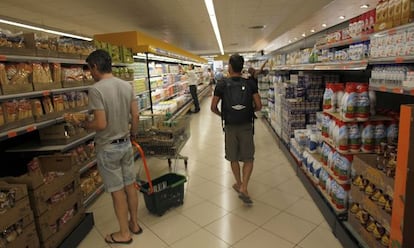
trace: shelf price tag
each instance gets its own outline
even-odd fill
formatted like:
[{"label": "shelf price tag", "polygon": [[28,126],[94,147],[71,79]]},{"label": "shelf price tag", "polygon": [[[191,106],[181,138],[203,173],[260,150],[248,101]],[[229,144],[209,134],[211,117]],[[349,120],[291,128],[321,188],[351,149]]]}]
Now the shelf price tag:
[{"label": "shelf price tag", "polygon": [[6,56],[4,55],[0,55],[0,61],[6,61]]},{"label": "shelf price tag", "polygon": [[404,91],[400,88],[394,88],[393,87],[392,92],[398,94],[402,94],[403,92]]},{"label": "shelf price tag", "polygon": [[12,138],[17,136],[17,132],[13,131],[7,133],[8,138]]},{"label": "shelf price tag", "polygon": [[384,92],[388,92],[388,89],[384,86],[380,86],[379,89],[380,91]]},{"label": "shelf price tag", "polygon": [[48,90],[44,91],[42,93],[43,96],[49,96],[50,95],[50,91]]},{"label": "shelf price tag", "polygon": [[395,59],[395,63],[403,63],[404,62],[404,58],[402,57],[396,57]]},{"label": "shelf price tag", "polygon": [[37,129],[37,127],[35,126],[31,126],[26,129],[27,132],[31,132]]},{"label": "shelf price tag", "polygon": [[414,90],[410,90],[409,93],[410,95],[414,95]]}]

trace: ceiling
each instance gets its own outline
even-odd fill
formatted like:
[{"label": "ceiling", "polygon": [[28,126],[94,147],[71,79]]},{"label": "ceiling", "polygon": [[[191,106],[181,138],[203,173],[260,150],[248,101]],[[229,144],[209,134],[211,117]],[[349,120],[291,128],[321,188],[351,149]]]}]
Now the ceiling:
[{"label": "ceiling", "polygon": [[[91,0],[87,1],[73,0],[69,1],[49,0],[36,1],[30,0],[1,0],[0,11],[0,16],[9,20],[19,21],[28,24],[34,24],[61,31],[73,33],[91,37],[95,34],[129,31],[140,31],[198,55],[205,55],[218,54],[219,50],[212,26],[203,0],[125,0],[121,1],[103,0]],[[375,7],[377,0],[241,0],[214,0],[215,9],[225,53],[244,52],[272,51],[298,39],[303,38],[301,34],[309,35],[312,28],[318,32],[322,29],[321,24],[326,23],[328,27],[344,21],[337,18],[341,15],[345,15],[345,20],[358,15],[368,10],[358,7],[362,4],[369,3],[371,9]],[[252,29],[248,27],[264,25],[264,29]]]}]

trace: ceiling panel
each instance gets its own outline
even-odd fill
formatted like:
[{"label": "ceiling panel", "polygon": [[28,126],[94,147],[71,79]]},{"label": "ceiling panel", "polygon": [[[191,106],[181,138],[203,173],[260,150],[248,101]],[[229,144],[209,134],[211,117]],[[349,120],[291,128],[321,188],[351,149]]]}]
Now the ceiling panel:
[{"label": "ceiling panel", "polygon": [[[121,1],[103,0],[95,0],[83,1],[77,0],[67,1],[45,0],[40,1],[26,0],[1,0],[0,11],[0,16],[24,22],[46,26],[55,29],[90,36],[95,34],[138,30],[199,55],[212,54],[217,54],[219,50],[206,8],[203,0],[125,0]],[[225,52],[238,52],[268,50],[283,46],[291,39],[312,28],[320,27],[321,22],[326,22],[332,25],[338,23],[337,15],[342,14],[349,16],[358,14],[365,10],[358,9],[361,3],[368,3],[375,6],[377,0],[266,0],[240,0],[234,1],[214,0],[215,7]],[[257,25],[265,25],[264,29],[256,30],[248,28]]]}]

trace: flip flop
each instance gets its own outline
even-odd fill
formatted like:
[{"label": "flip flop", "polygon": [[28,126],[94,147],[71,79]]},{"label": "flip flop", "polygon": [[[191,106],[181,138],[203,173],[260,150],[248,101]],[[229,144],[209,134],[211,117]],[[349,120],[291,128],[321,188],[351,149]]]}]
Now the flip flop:
[{"label": "flip flop", "polygon": [[136,234],[134,235],[138,235],[142,233],[143,233],[143,229],[139,226],[139,230],[135,232],[130,228],[129,228],[131,233]]},{"label": "flip flop", "polygon": [[250,205],[254,204],[253,203],[253,202],[249,196],[241,192],[239,193],[239,197],[245,204]]},{"label": "flip flop", "polygon": [[113,236],[115,234],[113,233],[112,233],[109,235],[111,239],[109,241],[106,237],[105,240],[105,242],[109,244],[131,244],[133,240],[131,237],[129,240],[125,241],[119,241],[115,240]]},{"label": "flip flop", "polygon": [[232,187],[237,193],[241,193],[240,192],[239,188],[237,184],[233,184]]}]

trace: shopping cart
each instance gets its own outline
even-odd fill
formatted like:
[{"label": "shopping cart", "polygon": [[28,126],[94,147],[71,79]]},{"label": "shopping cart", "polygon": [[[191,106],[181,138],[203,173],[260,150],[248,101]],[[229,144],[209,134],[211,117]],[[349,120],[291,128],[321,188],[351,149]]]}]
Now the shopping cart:
[{"label": "shopping cart", "polygon": [[176,207],[183,204],[184,196],[184,184],[186,181],[186,177],[175,173],[168,173],[151,181],[150,173],[147,164],[145,155],[143,150],[139,144],[132,140],[132,143],[137,149],[141,157],[147,180],[147,182],[142,182],[137,175],[136,188],[140,190],[143,194],[145,203],[148,211],[161,217],[166,211],[172,207]]},{"label": "shopping cart", "polygon": [[190,137],[189,117],[187,116],[178,117],[174,119],[166,120],[159,116],[152,116],[152,121],[155,123],[149,128],[140,128],[138,133],[137,140],[139,141],[142,148],[147,155],[154,156],[167,159],[169,166],[171,169],[172,159],[176,160],[180,159],[184,160],[185,168],[187,168],[188,162],[188,157],[180,154],[182,148]]}]

